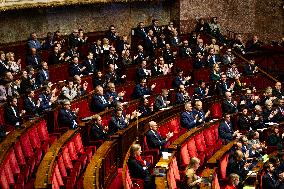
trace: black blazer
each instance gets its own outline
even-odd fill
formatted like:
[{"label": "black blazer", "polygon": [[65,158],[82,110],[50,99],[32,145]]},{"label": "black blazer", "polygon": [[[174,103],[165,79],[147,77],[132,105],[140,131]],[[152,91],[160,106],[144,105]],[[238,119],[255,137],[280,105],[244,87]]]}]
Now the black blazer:
[{"label": "black blazer", "polygon": [[68,126],[72,129],[75,129],[77,126],[74,125],[74,121],[76,121],[76,116],[72,111],[64,109],[62,109],[59,111],[58,118],[58,123],[62,125],[60,126]]},{"label": "black blazer", "polygon": [[24,107],[27,113],[27,114],[32,115],[39,113],[39,108],[36,106],[37,102],[32,99],[30,100],[28,97],[24,99]]},{"label": "black blazer", "polygon": [[227,113],[232,114],[238,112],[238,109],[237,108],[233,103],[232,101],[231,103],[226,100],[224,101],[223,101],[222,105],[222,109],[224,113]]},{"label": "black blazer", "polygon": [[141,179],[145,179],[145,178],[150,176],[151,175],[147,169],[145,170],[143,169],[143,165],[141,165],[141,163],[134,158],[133,157],[129,157],[128,162],[128,167],[130,174],[131,177]]},{"label": "black blazer", "polygon": [[90,133],[90,139],[93,140],[104,140],[108,138],[108,133],[104,132],[102,125],[99,125],[95,123],[95,124],[92,125]]},{"label": "black blazer", "polygon": [[280,184],[278,180],[278,179],[273,176],[270,176],[267,172],[262,178],[262,188],[265,189],[276,189],[280,188]]},{"label": "black blazer", "polygon": [[149,149],[162,149],[163,147],[167,142],[165,139],[163,139],[159,133],[155,131],[151,130],[149,130],[146,135],[147,143]]},{"label": "black blazer", "polygon": [[46,76],[44,73],[44,70],[41,69],[42,70],[39,70],[36,78],[36,82],[38,86],[42,86],[44,82],[49,80],[49,71],[47,70],[45,70],[46,72]]},{"label": "black blazer", "polygon": [[39,68],[41,65],[41,59],[39,55],[31,56],[33,55],[29,55],[26,57],[26,61],[27,65],[30,65],[35,68]]},{"label": "black blazer", "polygon": [[16,125],[16,123],[21,121],[21,118],[18,111],[17,107],[14,107],[14,108],[16,112],[17,116],[14,113],[10,105],[6,105],[8,106],[5,106],[4,110],[4,114],[5,122],[8,124],[12,125]]},{"label": "black blazer", "polygon": [[110,104],[109,104],[107,99],[105,97],[106,103],[104,103],[102,99],[101,99],[99,95],[94,95],[93,100],[92,98],[91,109],[93,112],[97,112],[98,113],[103,111],[108,107],[110,107]]}]

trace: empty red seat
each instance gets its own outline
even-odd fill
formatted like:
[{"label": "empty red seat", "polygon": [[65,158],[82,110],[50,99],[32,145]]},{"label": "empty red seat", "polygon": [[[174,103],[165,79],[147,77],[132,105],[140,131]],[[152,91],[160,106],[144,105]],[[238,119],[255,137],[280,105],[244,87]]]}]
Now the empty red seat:
[{"label": "empty red seat", "polygon": [[197,147],[196,149],[196,147],[194,138],[190,138],[192,139],[189,139],[187,143],[187,147],[189,155],[189,157],[198,157]]},{"label": "empty red seat", "polygon": [[189,152],[187,147],[187,143],[183,144],[180,150],[182,163],[181,167],[182,165],[183,167],[189,164],[190,160],[190,157]]},{"label": "empty red seat", "polygon": [[225,153],[221,159],[220,157],[219,164],[219,169],[220,179],[225,180],[226,178],[226,171],[229,159],[229,153]]},{"label": "empty red seat", "polygon": [[214,103],[211,107],[210,113],[212,117],[212,118],[217,119],[222,118],[222,108],[220,103]]}]

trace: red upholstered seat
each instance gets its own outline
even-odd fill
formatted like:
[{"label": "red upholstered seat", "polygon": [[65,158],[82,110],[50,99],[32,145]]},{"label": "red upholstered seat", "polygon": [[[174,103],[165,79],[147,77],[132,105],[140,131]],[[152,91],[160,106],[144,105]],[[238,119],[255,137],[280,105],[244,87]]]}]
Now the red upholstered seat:
[{"label": "red upholstered seat", "polygon": [[203,132],[200,133],[194,136],[195,144],[198,152],[205,152],[206,150],[206,146],[203,134]]},{"label": "red upholstered seat", "polygon": [[229,153],[224,154],[223,156],[219,161],[219,167],[220,179],[225,180],[226,178],[226,171],[229,159]]},{"label": "red upholstered seat", "polygon": [[188,165],[190,161],[190,157],[187,145],[187,143],[186,143],[184,144],[183,144],[180,151],[181,155],[182,164],[184,165]]},{"label": "red upholstered seat", "polygon": [[0,170],[0,185],[2,189],[10,189],[9,183],[6,177],[5,170],[5,169],[1,167]]},{"label": "red upholstered seat", "polygon": [[68,148],[67,149],[66,145],[62,151],[62,155],[65,167],[70,170],[71,168],[72,170],[73,166],[71,158],[70,159]]},{"label": "red upholstered seat", "polygon": [[56,175],[57,182],[59,186],[64,186],[63,180],[61,175],[60,172],[58,164],[57,163],[54,170],[54,174]]},{"label": "red upholstered seat", "polygon": [[171,120],[169,124],[169,130],[174,133],[179,133],[180,127],[179,119],[178,118],[174,118],[176,119]]},{"label": "red upholstered seat", "polygon": [[170,132],[170,130],[167,123],[164,124],[159,126],[161,127],[158,128],[158,130],[159,134],[163,137],[166,137],[166,134]]},{"label": "red upholstered seat", "polygon": [[147,144],[147,140],[146,136],[144,136],[143,141],[143,148],[144,154],[145,156],[150,155],[153,157],[153,164],[155,164],[158,160],[159,154],[159,150],[157,149],[149,149],[148,145]]},{"label": "red upholstered seat", "polygon": [[212,188],[216,189],[220,189],[220,187],[218,177],[216,173],[217,172],[214,172],[213,179],[213,184]]},{"label": "red upholstered seat", "polygon": [[212,118],[217,119],[221,118],[222,116],[222,108],[220,103],[214,103],[211,108],[210,115],[211,113]]},{"label": "red upholstered seat", "polygon": [[203,133],[206,145],[209,146],[214,146],[216,141],[215,140],[215,134],[214,130],[213,130],[210,128],[206,129],[203,131]]},{"label": "red upholstered seat", "polygon": [[58,157],[57,161],[59,170],[62,177],[67,177],[67,173],[64,163],[63,158],[61,153]]},{"label": "red upholstered seat", "polygon": [[190,157],[198,157],[197,147],[196,149],[196,147],[194,138],[192,138],[188,140],[187,145],[188,152]]}]

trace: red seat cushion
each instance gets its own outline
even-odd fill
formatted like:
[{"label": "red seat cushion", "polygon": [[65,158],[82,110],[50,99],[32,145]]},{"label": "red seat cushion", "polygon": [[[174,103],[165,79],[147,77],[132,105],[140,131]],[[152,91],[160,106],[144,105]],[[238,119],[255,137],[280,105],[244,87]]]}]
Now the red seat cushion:
[{"label": "red seat cushion", "polygon": [[189,153],[186,142],[185,144],[182,145],[180,153],[181,153],[181,156],[182,162],[184,165],[188,165],[190,161],[190,157]]},{"label": "red seat cushion", "polygon": [[198,152],[205,152],[206,150],[206,146],[203,134],[203,132],[200,133],[194,136],[195,144]]},{"label": "red seat cushion", "polygon": [[194,138],[193,138],[189,139],[189,140],[187,144],[187,146],[190,158],[191,157],[198,157],[197,147],[196,149],[196,147]]}]

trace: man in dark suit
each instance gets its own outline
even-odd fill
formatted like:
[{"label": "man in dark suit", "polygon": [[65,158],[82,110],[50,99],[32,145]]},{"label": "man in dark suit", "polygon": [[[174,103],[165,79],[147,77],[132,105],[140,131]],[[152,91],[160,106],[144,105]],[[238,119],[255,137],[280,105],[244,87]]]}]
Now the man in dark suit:
[{"label": "man in dark suit", "polygon": [[147,64],[146,60],[143,60],[141,63],[141,65],[138,69],[137,67],[136,75],[136,79],[137,81],[141,81],[143,79],[151,76],[151,71],[149,70],[147,70]]},{"label": "man in dark suit", "polygon": [[58,119],[59,126],[67,126],[71,129],[75,129],[79,126],[78,125],[76,121],[77,117],[76,114],[77,114],[79,110],[78,108],[73,112],[71,109],[71,105],[69,100],[64,100],[63,104],[63,108],[59,110]]},{"label": "man in dark suit", "polygon": [[106,34],[106,38],[110,40],[109,41],[113,42],[118,40],[119,38],[119,36],[118,36],[114,25],[110,25],[112,26],[109,26],[109,29]]},{"label": "man in dark suit", "polygon": [[97,114],[93,116],[94,123],[93,124],[90,131],[90,140],[105,140],[109,137],[109,133],[107,132],[108,128],[109,127],[104,127],[102,124],[102,118]]},{"label": "man in dark suit", "polygon": [[244,156],[241,150],[236,150],[234,153],[232,158],[230,158],[227,166],[226,173],[227,177],[232,173],[238,174],[240,177],[240,183],[242,183],[246,177],[248,172],[247,168],[249,167],[250,163],[246,163],[243,156]]},{"label": "man in dark suit", "polygon": [[81,75],[86,68],[85,66],[81,66],[79,63],[79,61],[78,57],[73,57],[73,61],[72,62],[69,66],[69,73],[70,77],[74,77],[76,75]]},{"label": "man in dark suit", "polygon": [[168,90],[166,89],[162,89],[162,94],[160,95],[155,99],[154,108],[156,111],[160,110],[160,109],[168,107],[170,103],[171,102],[167,100],[168,94]]},{"label": "man in dark suit", "polygon": [[122,53],[122,51],[127,50],[131,49],[130,48],[130,45],[128,41],[128,37],[127,35],[123,35],[121,40],[118,41],[116,49],[117,49],[117,51],[119,54],[120,56]]},{"label": "man in dark suit", "polygon": [[178,36],[178,32],[175,30],[174,30],[172,35],[174,35],[170,38],[170,42],[171,46],[175,47],[179,47],[182,43],[180,38]]},{"label": "man in dark suit", "polygon": [[25,113],[25,110],[23,110],[19,113],[17,101],[17,98],[13,97],[9,97],[8,99],[8,103],[6,105],[4,109],[4,113],[5,123],[9,124],[10,125],[15,126],[17,128],[21,128],[22,117]]},{"label": "man in dark suit", "polygon": [[37,102],[35,99],[35,95],[34,90],[30,89],[28,89],[27,92],[27,96],[24,100],[24,108],[26,111],[28,115],[39,115],[40,113],[40,103],[39,99]]},{"label": "man in dark suit", "polygon": [[105,63],[106,65],[110,65],[111,64],[116,65],[119,59],[118,53],[117,55],[115,48],[114,47],[110,47],[109,52],[109,53],[105,58]]},{"label": "man in dark suit", "polygon": [[185,87],[184,85],[180,85],[179,88],[178,92],[176,94],[176,104],[182,104],[191,100],[189,96],[187,90],[186,92]]},{"label": "man in dark suit", "polygon": [[49,75],[48,66],[46,62],[42,62],[41,65],[41,69],[38,71],[36,79],[36,82],[38,86],[42,86],[49,81]]},{"label": "man in dark suit", "polygon": [[197,69],[204,68],[206,65],[206,61],[205,61],[201,52],[197,52],[196,55],[196,57],[195,57],[193,65],[195,69]]},{"label": "man in dark suit", "polygon": [[83,71],[84,76],[85,75],[87,75],[95,73],[97,71],[97,67],[95,59],[94,61],[93,53],[89,52],[86,60],[83,61],[82,66],[87,68]]},{"label": "man in dark suit", "polygon": [[36,49],[41,49],[42,47],[41,43],[37,40],[37,36],[36,33],[32,33],[31,32],[30,37],[27,43],[29,49],[35,48]]},{"label": "man in dark suit", "polygon": [[255,61],[254,60],[250,60],[248,64],[245,64],[244,69],[244,75],[251,76],[252,76],[256,73],[258,72],[258,68],[255,64]]},{"label": "man in dark suit", "polygon": [[0,51],[0,76],[1,78],[4,74],[4,73],[8,71],[8,66],[5,60],[5,53],[2,51]]},{"label": "man in dark suit", "polygon": [[55,93],[57,89],[55,87],[55,90],[51,91],[51,88],[47,86],[45,86],[42,93],[40,95],[39,93],[40,109],[41,111],[45,111],[51,109],[54,104],[55,104],[57,100],[57,96],[55,96]]},{"label": "man in dark suit", "polygon": [[276,82],[275,87],[274,89],[273,87],[272,95],[278,98],[279,99],[283,98],[281,97],[284,96],[284,94],[281,90],[281,82]]},{"label": "man in dark suit", "polygon": [[183,70],[179,68],[177,68],[177,76],[174,78],[173,83],[173,87],[174,89],[178,89],[180,86],[181,85],[188,85],[188,83],[191,78],[190,76],[184,77],[183,76]]},{"label": "man in dark suit", "polygon": [[141,98],[140,104],[138,108],[138,112],[141,113],[141,117],[145,117],[151,115],[153,111],[154,107],[153,108],[153,104],[149,105],[149,102],[147,98]]},{"label": "man in dark suit", "polygon": [[74,29],[72,33],[68,36],[69,46],[77,46],[75,47],[79,46],[79,33],[78,29]]},{"label": "man in dark suit", "polygon": [[92,52],[95,60],[98,66],[98,64],[100,59],[103,51],[102,49],[101,40],[98,39],[96,42],[92,43],[89,49],[89,52]]},{"label": "man in dark suit", "polygon": [[199,80],[198,83],[198,87],[196,87],[194,91],[194,95],[193,95],[195,99],[203,100],[201,99],[203,99],[208,95],[209,89],[210,88],[206,87],[205,82],[201,80]]},{"label": "man in dark suit", "polygon": [[180,122],[182,127],[187,129],[189,130],[195,127],[196,127],[196,126],[198,115],[195,115],[192,110],[193,110],[192,107],[191,102],[187,102],[185,105],[185,110],[181,115]]},{"label": "man in dark suit", "polygon": [[193,56],[193,53],[189,45],[187,40],[185,40],[184,39],[183,44],[180,49],[180,57],[183,58],[189,58]]},{"label": "man in dark suit", "polygon": [[135,31],[135,36],[139,39],[144,40],[146,38],[147,34],[147,32],[145,28],[144,27],[144,23],[142,22],[140,22],[137,27]]},{"label": "man in dark suit", "polygon": [[163,52],[163,56],[166,64],[170,64],[174,62],[175,58],[175,54],[174,53],[171,49],[170,44],[166,44],[165,48]]},{"label": "man in dark suit", "polygon": [[110,122],[109,123],[109,134],[111,135],[116,133],[117,131],[125,129],[128,125],[129,123],[130,117],[129,113],[128,115],[124,115],[122,109],[118,108],[119,109],[116,109],[115,113],[111,118]]},{"label": "man in dark suit", "polygon": [[155,59],[153,63],[151,65],[151,76],[154,76],[152,77],[163,75],[163,72],[161,68],[158,64],[158,59]]},{"label": "man in dark suit", "polygon": [[235,83],[231,83],[231,85],[227,79],[227,76],[224,74],[222,74],[221,77],[221,81],[219,81],[216,83],[216,87],[218,91],[218,94],[221,95],[225,95],[226,92],[234,91],[233,90],[235,86]]},{"label": "man in dark suit", "polygon": [[136,55],[135,55],[133,59],[134,59],[135,64],[140,64],[143,60],[147,60],[148,58],[146,54],[144,53],[144,49],[142,45],[138,45],[137,49],[138,51]]},{"label": "man in dark suit", "polygon": [[227,98],[223,101],[222,105],[222,109],[224,113],[228,113],[230,114],[237,113],[237,111],[238,113],[237,102],[232,100],[232,96],[231,92],[226,92],[225,94],[225,98]]},{"label": "man in dark suit", "polygon": [[153,31],[153,35],[155,36],[159,36],[160,32],[161,32],[161,28],[158,26],[159,22],[157,19],[153,19],[152,22],[152,23],[148,28],[152,30]]},{"label": "man in dark suit", "polygon": [[95,94],[92,99],[91,106],[91,111],[94,112],[98,113],[103,111],[107,109],[107,108],[112,106],[113,98],[114,97],[109,97],[109,99],[105,99],[107,98],[104,96],[103,88],[101,86],[97,86],[95,89]]},{"label": "man in dark suit", "polygon": [[215,54],[214,49],[215,48],[210,48],[209,51],[209,55],[207,57],[207,64],[210,68],[214,67],[212,66],[221,60],[220,59],[219,56]]},{"label": "man in dark suit", "polygon": [[38,56],[36,48],[31,48],[30,52],[31,51],[32,52],[28,55],[27,55],[26,59],[27,65],[30,65],[35,68],[39,68],[41,65],[41,59],[39,55]]},{"label": "man in dark suit", "polygon": [[111,82],[117,85],[118,84],[119,84],[125,81],[124,79],[126,78],[126,75],[124,75],[120,76],[117,72],[117,69],[115,69],[115,65],[113,64],[109,64],[107,73],[105,75],[106,81],[107,83]]},{"label": "man in dark suit", "polygon": [[118,101],[122,101],[125,94],[125,91],[120,91],[122,92],[117,93],[115,89],[115,84],[110,82],[107,85],[107,90],[105,94],[106,99],[112,98],[113,100],[113,101],[114,106]]},{"label": "man in dark suit", "polygon": [[154,121],[150,121],[149,123],[150,129],[147,133],[146,136],[147,142],[147,146],[148,144],[149,149],[158,149],[160,150],[164,148],[168,141],[173,135],[174,134],[170,132],[168,133],[167,134],[165,139],[163,139],[159,133],[157,131],[158,127],[156,122]]},{"label": "man in dark suit", "polygon": [[53,49],[53,51],[48,58],[48,65],[54,65],[59,64],[64,62],[64,53],[61,53],[60,55],[59,48],[58,46],[54,46]]},{"label": "man in dark suit", "polygon": [[195,102],[195,107],[192,112],[193,112],[194,116],[198,115],[197,116],[196,126],[197,124],[197,126],[206,122],[207,122],[210,114],[210,110],[209,110],[205,113],[202,108],[202,101],[199,101],[199,100]]},{"label": "man in dark suit", "polygon": [[232,123],[231,122],[231,118],[230,114],[226,114],[224,115],[224,119],[220,124],[218,130],[220,140],[221,138],[224,144],[228,143],[234,139],[234,137],[240,138],[240,134],[238,130],[237,131],[233,131]]},{"label": "man in dark suit", "polygon": [[[264,165],[264,170],[265,168],[266,173],[262,178],[262,188],[264,189],[268,188],[266,189],[277,189],[281,188],[280,186],[281,184],[278,179],[275,175],[274,172],[275,168],[273,164],[274,163],[268,162],[267,161]],[[283,177],[281,174],[282,179],[283,181]]]},{"label": "man in dark suit", "polygon": [[132,98],[135,99],[144,97],[144,95],[151,95],[152,91],[156,86],[156,84],[152,84],[150,88],[149,89],[146,85],[146,79],[142,79],[140,83],[136,85],[132,94]]}]

